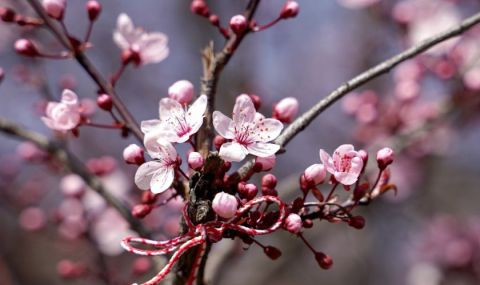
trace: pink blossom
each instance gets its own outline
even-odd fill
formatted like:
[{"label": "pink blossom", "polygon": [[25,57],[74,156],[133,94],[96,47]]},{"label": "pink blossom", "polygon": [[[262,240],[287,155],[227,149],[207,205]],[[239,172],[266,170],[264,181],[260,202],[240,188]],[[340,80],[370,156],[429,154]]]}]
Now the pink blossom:
[{"label": "pink blossom", "polygon": [[295,234],[299,233],[302,227],[302,220],[300,216],[298,214],[292,213],[285,219],[284,224],[285,228],[290,232]]},{"label": "pink blossom", "polygon": [[326,170],[324,165],[322,164],[313,164],[306,169],[304,173],[305,177],[306,180],[307,178],[307,181],[312,182],[316,185],[321,183],[325,180],[326,176]]},{"label": "pink blossom", "polygon": [[125,148],[123,152],[123,158],[126,163],[131,164],[137,164],[139,165],[144,163],[145,162],[144,155],[144,151],[142,148],[135,144],[131,144]]},{"label": "pink blossom", "polygon": [[42,0],[42,4],[48,15],[51,17],[59,20],[63,18],[64,13],[66,5],[66,0]]},{"label": "pink blossom", "polygon": [[227,139],[231,139],[233,141],[222,144],[219,154],[224,160],[231,161],[241,161],[249,154],[261,157],[267,157],[276,153],[280,148],[278,144],[268,143],[278,137],[283,127],[282,123],[275,119],[270,118],[266,119],[260,114],[256,112],[254,105],[250,97],[246,93],[237,97],[233,112],[233,120],[227,117],[222,113],[218,111],[213,112],[213,123],[216,130],[220,135]]},{"label": "pink blossom", "polygon": [[260,164],[262,168],[260,169],[263,171],[267,171],[272,170],[276,163],[276,156],[274,155],[270,155],[272,156],[262,157],[256,157],[255,160],[255,164]]},{"label": "pink blossom", "polygon": [[217,214],[219,216],[227,219],[232,218],[235,214],[237,210],[238,204],[238,202],[235,196],[229,194],[224,192],[219,192],[221,193],[217,193],[213,200],[212,205],[212,207]]},{"label": "pink blossom", "polygon": [[204,159],[200,153],[196,152],[190,152],[190,153],[188,156],[188,163],[189,167],[195,170],[196,170],[202,167],[204,163]]},{"label": "pink blossom", "polygon": [[146,136],[162,138],[170,142],[182,143],[188,141],[191,135],[195,134],[199,130],[203,123],[203,119],[207,104],[207,99],[206,95],[201,95],[187,110],[178,102],[170,98],[164,98],[160,100],[159,107],[159,114],[160,120],[152,120],[142,121],[141,126],[142,131],[146,134]]},{"label": "pink blossom", "polygon": [[60,189],[64,195],[65,195],[69,197],[80,197],[87,189],[88,188],[83,179],[79,176],[75,174],[70,174],[65,176],[64,176],[60,182]]},{"label": "pink blossom", "polygon": [[167,45],[168,39],[166,35],[158,32],[150,33],[146,32],[141,28],[134,26],[132,21],[127,14],[121,13],[117,20],[117,27],[113,35],[115,43],[124,51],[131,52],[139,57],[141,64],[157,63],[163,60],[168,56],[169,52]]},{"label": "pink blossom", "polygon": [[377,153],[376,159],[378,163],[378,165],[380,169],[384,169],[393,162],[394,156],[394,151],[390,148],[387,147],[380,149]]},{"label": "pink blossom", "polygon": [[299,107],[298,101],[296,98],[292,97],[287,97],[278,102],[274,107],[273,112],[273,117],[284,123],[290,123],[294,118],[297,115]]},{"label": "pink blossom", "polygon": [[363,160],[357,151],[355,151],[353,145],[345,144],[338,147],[335,151],[332,157],[322,149],[320,149],[320,158],[329,173],[333,174],[336,180],[340,183],[346,185],[350,185],[354,184],[357,180],[362,170],[363,166]]},{"label": "pink blossom", "polygon": [[77,95],[72,91],[68,89],[65,89],[62,94],[61,102],[48,102],[46,109],[46,116],[42,117],[43,122],[50,128],[54,130],[65,132],[73,129],[77,127],[80,122],[81,118],[80,113],[80,107]]},{"label": "pink blossom", "polygon": [[41,209],[36,207],[31,207],[23,210],[20,214],[19,218],[19,222],[22,228],[28,231],[36,231],[40,230],[46,225],[47,219],[45,212]]},{"label": "pink blossom", "polygon": [[150,138],[147,136],[145,140],[145,146],[149,154],[154,160],[142,164],[137,170],[135,177],[135,182],[138,187],[143,190],[147,190],[149,189],[155,194],[164,192],[170,187],[173,182],[175,174],[175,169],[177,165],[177,152],[171,143],[163,139]]},{"label": "pink blossom", "polygon": [[179,80],[169,87],[168,91],[169,97],[179,102],[179,103],[183,105],[188,104],[192,101],[194,94],[194,87],[192,83],[190,81],[186,80]]}]

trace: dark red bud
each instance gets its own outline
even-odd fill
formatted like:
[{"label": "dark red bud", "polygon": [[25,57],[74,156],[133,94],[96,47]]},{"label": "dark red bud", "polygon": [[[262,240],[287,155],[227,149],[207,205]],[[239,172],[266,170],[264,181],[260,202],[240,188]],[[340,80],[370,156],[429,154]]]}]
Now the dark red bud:
[{"label": "dark red bud", "polygon": [[95,21],[98,17],[101,12],[102,8],[102,7],[99,2],[98,2],[94,0],[91,0],[87,2],[86,7],[88,14],[89,20],[91,21]]},{"label": "dark red bud", "polygon": [[142,191],[141,200],[142,204],[151,204],[155,203],[158,197],[159,196],[155,194],[150,191],[144,191],[143,193]]},{"label": "dark red bud", "polygon": [[333,264],[333,261],[331,257],[321,252],[316,252],[315,254],[315,258],[320,267],[326,270],[330,268]]},{"label": "dark red bud", "polygon": [[313,221],[310,219],[305,219],[303,222],[303,227],[309,229],[307,228],[312,228],[313,226]]},{"label": "dark red bud", "polygon": [[219,26],[219,17],[216,15],[210,15],[209,18],[210,23],[215,26]]},{"label": "dark red bud", "polygon": [[262,187],[261,192],[262,190],[262,195],[265,196],[276,196],[274,197],[278,196],[278,192],[274,189]]},{"label": "dark red bud", "polygon": [[192,12],[198,15],[203,16],[205,17],[209,15],[209,10],[208,5],[203,1],[205,0],[196,0],[192,1],[190,8]]},{"label": "dark red bud", "polygon": [[138,204],[140,205],[135,205],[132,210],[132,215],[137,218],[141,219],[145,217],[151,212],[153,206],[144,204]]},{"label": "dark red bud", "polygon": [[355,216],[351,218],[350,219],[348,222],[349,226],[350,226],[356,229],[363,229],[365,226],[365,221],[364,217],[360,216]]},{"label": "dark red bud", "polygon": [[0,17],[2,21],[7,22],[14,22],[16,14],[16,12],[9,8],[4,7],[0,7]]},{"label": "dark red bud", "polygon": [[261,182],[262,187],[273,189],[276,187],[277,183],[277,178],[272,174],[267,174],[262,177]]},{"label": "dark red bud", "polygon": [[282,252],[278,249],[272,246],[267,246],[264,248],[264,252],[270,259],[275,260],[279,258],[282,254]]},{"label": "dark red bud", "polygon": [[97,97],[97,105],[102,109],[106,111],[111,111],[113,106],[113,101],[111,96],[107,94],[102,94]]}]

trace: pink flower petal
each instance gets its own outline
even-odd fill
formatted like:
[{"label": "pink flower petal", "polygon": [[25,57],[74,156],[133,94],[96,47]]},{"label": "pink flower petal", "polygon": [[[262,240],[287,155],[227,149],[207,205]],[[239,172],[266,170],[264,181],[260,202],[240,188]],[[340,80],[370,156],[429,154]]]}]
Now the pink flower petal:
[{"label": "pink flower petal", "polygon": [[61,104],[62,103],[68,106],[77,106],[78,104],[78,96],[72,91],[68,89],[65,89],[62,94],[61,100]]},{"label": "pink flower petal", "polygon": [[320,154],[319,152],[320,158],[320,159],[325,166],[328,172],[332,174],[336,173],[335,172],[335,169],[332,157],[326,152],[322,149],[320,149]]},{"label": "pink flower petal", "polygon": [[227,139],[232,139],[234,138],[233,125],[233,121],[222,113],[218,111],[214,111],[213,114],[213,123],[214,127],[219,134],[223,137]]},{"label": "pink flower petal", "polygon": [[267,157],[272,155],[276,153],[280,148],[280,146],[276,144],[259,142],[254,143],[250,144],[247,147],[249,153],[260,157]]},{"label": "pink flower petal", "polygon": [[256,111],[256,110],[253,103],[251,99],[248,95],[244,94],[241,95],[237,97],[233,112],[233,120],[236,125],[241,125],[247,123],[253,122],[255,117]]},{"label": "pink flower petal", "polygon": [[140,45],[140,51],[142,62],[142,64],[153,63],[159,62],[165,59],[169,55],[169,50],[167,46],[168,40],[167,36],[162,33],[150,33],[144,35],[141,40]]},{"label": "pink flower petal", "polygon": [[273,140],[277,138],[280,134],[283,128],[283,124],[279,121],[275,119],[271,118],[267,119],[259,120],[256,125],[256,130],[254,134],[254,137],[255,141],[264,142],[268,142]]},{"label": "pink flower petal", "polygon": [[164,167],[161,162],[155,161],[151,161],[143,164],[137,169],[135,176],[135,183],[137,187],[143,190],[146,190],[150,189],[150,183],[155,173]]},{"label": "pink flower petal", "polygon": [[152,192],[156,194],[161,193],[169,189],[173,182],[174,178],[174,168],[172,167],[167,167],[159,169],[159,171],[155,172],[150,183],[150,188]]},{"label": "pink flower petal", "polygon": [[177,102],[177,101],[170,98],[164,98],[160,100],[159,107],[159,113],[160,121],[164,122],[168,120],[179,116],[184,114],[184,110],[180,103]]},{"label": "pink flower petal", "polygon": [[337,181],[344,185],[350,185],[354,184],[357,180],[358,178],[358,174],[356,174],[349,172],[335,172],[334,176]]},{"label": "pink flower petal", "polygon": [[132,20],[130,19],[128,15],[127,15],[123,13],[118,16],[117,21],[117,26],[115,32],[114,30],[113,38],[115,42],[121,49],[126,50],[130,48],[130,43],[128,39],[129,35],[130,35],[135,31]]},{"label": "pink flower petal", "polygon": [[155,130],[159,128],[162,121],[154,119],[152,120],[145,120],[141,122],[141,131],[145,134],[146,134]]},{"label": "pink flower petal", "polygon": [[188,124],[191,128],[190,134],[193,134],[197,132],[202,125],[204,116],[207,106],[207,96],[205,95],[201,95],[190,107],[187,112],[185,116]]},{"label": "pink flower petal", "polygon": [[247,149],[243,146],[237,143],[233,142],[227,142],[222,145],[219,152],[219,156],[223,159],[227,161],[240,161],[244,159],[248,153]]}]

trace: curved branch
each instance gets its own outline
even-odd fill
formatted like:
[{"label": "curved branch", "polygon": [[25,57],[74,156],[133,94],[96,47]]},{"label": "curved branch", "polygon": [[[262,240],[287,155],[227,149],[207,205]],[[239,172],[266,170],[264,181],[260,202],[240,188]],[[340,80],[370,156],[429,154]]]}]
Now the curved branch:
[{"label": "curved branch", "polygon": [[[332,92],[299,117],[290,125],[284,131],[274,142],[282,146],[286,145],[299,133],[303,130],[319,115],[331,105],[353,90],[378,77],[389,72],[392,69],[401,63],[416,56],[440,43],[462,34],[480,22],[480,12],[465,20],[461,24],[446,31],[430,38],[384,61],[346,82]],[[254,160],[250,160],[239,169],[236,174],[236,179],[241,180],[250,170],[254,165]]]}]

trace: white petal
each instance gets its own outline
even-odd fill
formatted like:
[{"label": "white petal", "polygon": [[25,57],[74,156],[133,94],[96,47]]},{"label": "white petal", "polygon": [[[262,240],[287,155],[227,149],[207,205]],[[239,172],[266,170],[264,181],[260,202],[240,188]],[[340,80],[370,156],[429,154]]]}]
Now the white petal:
[{"label": "white petal", "polygon": [[159,120],[154,119],[152,120],[145,120],[141,122],[141,131],[145,134],[146,134],[153,131],[158,130],[159,126],[160,128],[161,121]]},{"label": "white petal", "polygon": [[244,159],[248,153],[247,149],[243,146],[237,143],[233,142],[227,142],[222,145],[219,152],[219,156],[223,159],[227,161],[240,161]]},{"label": "white petal", "polygon": [[140,45],[140,53],[143,64],[151,63],[155,63],[159,62],[163,60],[168,56],[169,52],[167,45],[168,39],[166,35],[162,33],[150,33],[148,34],[144,34],[141,38],[139,45]]},{"label": "white petal", "polygon": [[214,111],[213,114],[213,123],[214,127],[219,134],[223,137],[227,139],[232,139],[234,138],[234,134],[233,121],[222,113],[218,111]]},{"label": "white petal", "polygon": [[337,156],[341,158],[342,157],[348,153],[349,153],[352,151],[354,151],[354,146],[350,144],[345,144],[338,146],[333,155],[333,159],[335,160],[338,158],[336,158]]},{"label": "white petal", "polygon": [[169,189],[173,182],[174,178],[174,168],[172,167],[164,167],[166,168],[162,168],[154,174],[150,183],[150,188],[152,192],[156,194],[161,193]]},{"label": "white petal", "polygon": [[203,123],[203,119],[207,106],[207,96],[205,95],[201,95],[189,108],[185,116],[188,124],[192,129],[189,134],[191,135],[197,132]]},{"label": "white petal", "polygon": [[66,89],[62,92],[61,103],[65,104],[69,106],[74,106],[78,105],[78,96],[72,91],[68,89]]},{"label": "white petal", "polygon": [[171,161],[173,161],[177,160],[177,153],[175,149],[171,143],[164,139],[158,139],[157,142],[159,143],[161,154],[162,152],[162,158],[166,158]]},{"label": "white petal", "polygon": [[168,124],[160,123],[159,125],[154,128],[150,129],[147,133],[145,133],[144,141],[144,145],[147,146],[147,144],[152,146],[152,148],[155,148],[157,144],[155,140],[161,139],[165,140],[169,142],[178,142],[179,138],[175,131]]},{"label": "white petal", "polygon": [[241,125],[242,125],[246,123],[250,123],[254,121],[255,116],[256,112],[254,105],[251,99],[248,95],[244,94],[242,94],[237,97],[233,112],[233,120],[236,126]]},{"label": "white petal", "polygon": [[275,119],[271,118],[267,119],[260,120],[257,123],[255,127],[255,133],[254,135],[255,141],[266,142],[272,141],[273,140],[277,138],[280,134],[283,128],[283,124],[279,121]]},{"label": "white petal", "polygon": [[335,172],[335,174],[334,175],[336,180],[340,183],[348,186],[353,184],[357,181],[358,177],[358,174],[356,174],[349,172]]},{"label": "white petal", "polygon": [[147,190],[150,189],[150,183],[154,174],[158,171],[163,168],[166,168],[160,162],[156,161],[151,161],[143,164],[137,169],[135,176],[135,183],[137,187],[143,190]]},{"label": "white petal", "polygon": [[326,152],[322,149],[320,149],[319,156],[320,154],[320,159],[325,166],[328,172],[329,172],[332,174],[336,173],[335,172],[335,169],[332,157]]},{"label": "white petal", "polygon": [[180,103],[170,98],[164,98],[160,100],[159,105],[159,116],[161,121],[166,121],[170,118],[171,119],[175,117],[182,116],[184,116],[184,110]]},{"label": "white petal", "polygon": [[263,157],[267,157],[272,155],[276,153],[280,148],[280,146],[276,144],[259,142],[254,143],[250,144],[247,147],[249,153],[256,156]]},{"label": "white petal", "polygon": [[129,16],[124,13],[123,13],[118,16],[117,21],[117,26],[115,32],[114,30],[113,38],[115,43],[122,49],[129,49],[130,45],[129,39],[130,35],[134,32],[134,28],[133,23],[129,17]]}]

